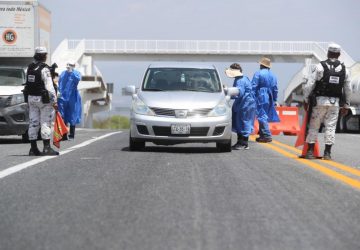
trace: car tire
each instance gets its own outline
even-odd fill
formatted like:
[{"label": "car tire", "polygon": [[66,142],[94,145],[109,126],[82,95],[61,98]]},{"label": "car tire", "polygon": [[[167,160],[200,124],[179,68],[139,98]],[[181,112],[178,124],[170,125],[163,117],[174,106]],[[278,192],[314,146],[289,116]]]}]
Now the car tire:
[{"label": "car tire", "polygon": [[231,139],[223,143],[216,143],[216,145],[217,149],[221,152],[231,152],[232,148],[231,147]]},{"label": "car tire", "polygon": [[25,143],[29,143],[30,142],[29,140],[28,133],[28,132],[27,129],[25,133],[21,135],[22,137],[22,142]]},{"label": "car tire", "polygon": [[131,136],[130,134],[129,139],[129,147],[130,151],[136,151],[143,150],[145,147],[145,141],[135,141]]}]

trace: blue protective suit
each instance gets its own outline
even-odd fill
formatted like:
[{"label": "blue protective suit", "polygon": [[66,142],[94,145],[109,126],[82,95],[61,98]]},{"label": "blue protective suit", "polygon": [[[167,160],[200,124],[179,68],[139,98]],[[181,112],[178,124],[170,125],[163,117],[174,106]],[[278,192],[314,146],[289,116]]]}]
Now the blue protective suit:
[{"label": "blue protective suit", "polygon": [[256,103],[254,95],[252,90],[252,86],[250,81],[248,77],[244,76],[240,76],[235,78],[233,85],[233,87],[237,87],[239,90],[239,95],[231,98],[235,100],[232,107],[232,131],[245,137],[249,137],[253,130],[254,122],[256,111]]},{"label": "blue protective suit", "polygon": [[271,134],[268,123],[271,122],[279,122],[280,120],[275,108],[275,104],[277,100],[278,89],[277,84],[277,79],[275,75],[269,69],[265,68],[257,71],[254,75],[252,81],[252,87],[255,94],[257,105],[257,118],[259,122],[259,129],[260,137],[271,138]]},{"label": "blue protective suit", "polygon": [[82,106],[81,97],[77,88],[78,84],[81,79],[81,75],[79,71],[74,70],[71,72],[65,71],[60,74],[59,81],[59,86],[58,90],[59,94],[58,103],[58,109],[61,114],[63,118],[65,123],[70,123],[71,127],[81,122]]}]

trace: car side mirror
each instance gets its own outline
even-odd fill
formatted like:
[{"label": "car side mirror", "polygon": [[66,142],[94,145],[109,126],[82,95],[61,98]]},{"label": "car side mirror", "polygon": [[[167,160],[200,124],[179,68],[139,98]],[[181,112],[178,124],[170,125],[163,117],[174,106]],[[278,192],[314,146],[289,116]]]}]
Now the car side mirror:
[{"label": "car side mirror", "polygon": [[135,94],[136,92],[136,87],[133,85],[129,85],[122,89],[122,95],[129,96],[131,96]]}]

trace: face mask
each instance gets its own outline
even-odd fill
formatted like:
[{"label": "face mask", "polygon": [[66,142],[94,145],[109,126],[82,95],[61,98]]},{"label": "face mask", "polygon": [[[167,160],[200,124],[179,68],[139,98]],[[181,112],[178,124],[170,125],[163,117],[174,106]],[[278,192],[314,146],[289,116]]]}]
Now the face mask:
[{"label": "face mask", "polygon": [[75,66],[75,65],[71,63],[67,63],[67,66],[66,67],[68,72],[72,72]]},{"label": "face mask", "polygon": [[73,67],[69,66],[67,66],[67,72],[72,72],[73,71]]}]

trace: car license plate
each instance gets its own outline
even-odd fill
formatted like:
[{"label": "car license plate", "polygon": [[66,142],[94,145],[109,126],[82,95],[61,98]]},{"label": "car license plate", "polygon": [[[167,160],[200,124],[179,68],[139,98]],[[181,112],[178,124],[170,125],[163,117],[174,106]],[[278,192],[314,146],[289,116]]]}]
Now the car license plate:
[{"label": "car license plate", "polygon": [[184,125],[180,125],[176,124],[178,125],[171,125],[171,134],[190,134],[190,125],[188,124]]}]

